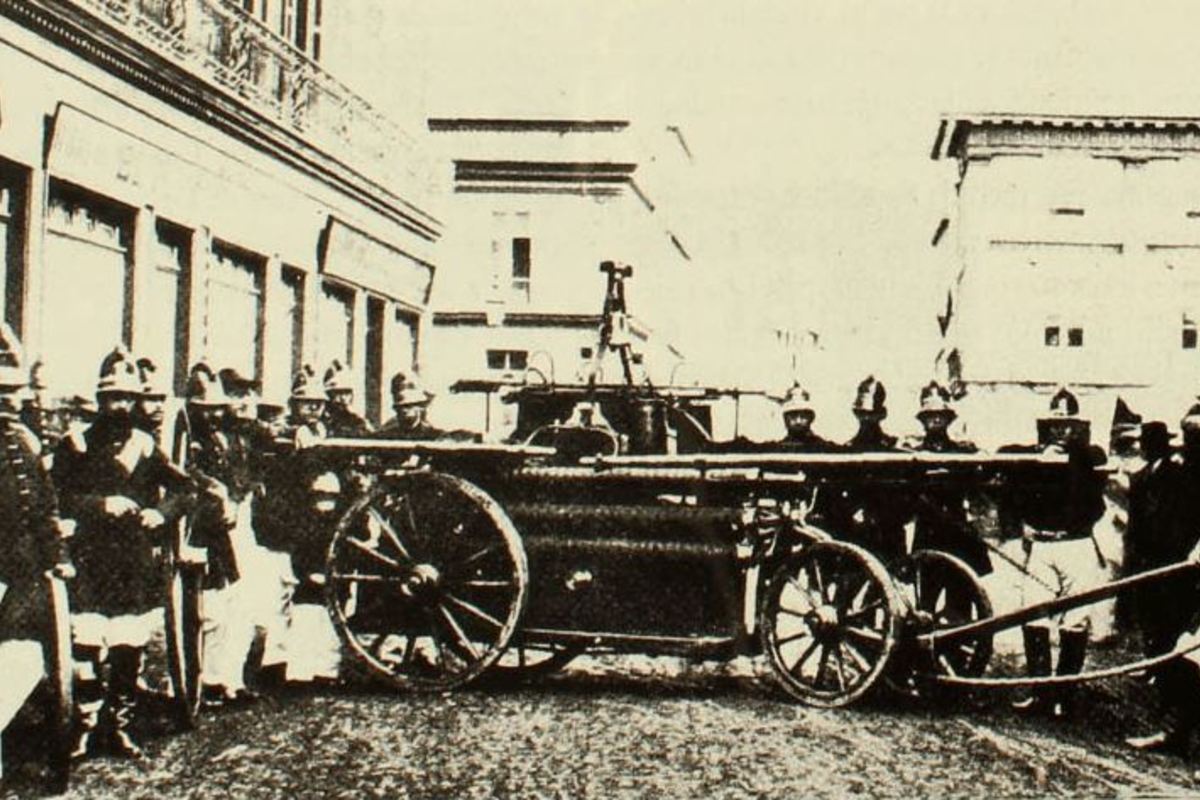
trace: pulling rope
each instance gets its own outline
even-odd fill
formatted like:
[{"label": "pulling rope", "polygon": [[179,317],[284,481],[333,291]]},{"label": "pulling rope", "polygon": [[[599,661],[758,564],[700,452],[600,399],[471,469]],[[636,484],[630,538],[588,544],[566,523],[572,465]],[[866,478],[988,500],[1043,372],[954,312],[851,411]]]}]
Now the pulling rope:
[{"label": "pulling rope", "polygon": [[1200,649],[1200,636],[1195,642],[1182,647],[1177,646],[1173,651],[1120,666],[1067,675],[1058,675],[1038,677],[1008,678],[976,678],[951,675],[940,675],[930,676],[937,684],[974,688],[1033,688],[1059,686],[1117,677],[1139,671],[1153,669],[1177,658],[1183,657]]}]

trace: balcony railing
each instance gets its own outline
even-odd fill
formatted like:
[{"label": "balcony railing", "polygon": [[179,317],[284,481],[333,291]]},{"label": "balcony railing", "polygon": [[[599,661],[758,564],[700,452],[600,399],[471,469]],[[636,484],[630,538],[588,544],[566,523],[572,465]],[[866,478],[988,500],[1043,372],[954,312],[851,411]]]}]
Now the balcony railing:
[{"label": "balcony railing", "polygon": [[413,148],[413,140],[355,93],[322,69],[317,63],[227,0],[69,0],[153,51],[171,60],[376,182],[393,187],[397,180],[408,183],[413,177],[408,156]]}]

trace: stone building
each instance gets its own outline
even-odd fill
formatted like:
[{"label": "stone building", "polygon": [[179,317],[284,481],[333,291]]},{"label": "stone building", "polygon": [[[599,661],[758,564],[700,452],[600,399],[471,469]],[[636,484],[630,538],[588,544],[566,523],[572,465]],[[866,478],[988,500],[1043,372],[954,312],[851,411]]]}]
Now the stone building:
[{"label": "stone building", "polygon": [[[595,354],[607,277],[598,269],[602,261],[623,262],[634,269],[626,288],[638,381],[669,384],[684,356],[677,346],[677,323],[688,311],[690,252],[661,202],[687,168],[691,157],[677,128],[640,127],[621,120],[437,118],[428,120],[431,150],[439,159],[438,185],[442,191],[448,232],[440,247],[444,279],[436,285],[431,303],[433,311],[423,348],[424,378],[440,388],[462,380],[519,382],[528,379],[568,383],[582,381]],[[444,395],[433,408],[441,419],[479,428],[490,422],[485,397]],[[624,380],[620,368],[610,362],[599,379],[609,382]]]},{"label": "stone building", "polygon": [[189,365],[199,360],[238,368],[262,381],[267,400],[283,401],[294,369],[306,360],[321,369],[334,357],[350,362],[360,382],[359,400],[372,418],[380,416],[387,374],[411,366],[431,285],[441,224],[426,209],[426,163],[411,137],[399,130],[318,64],[322,32],[334,22],[318,0],[0,0],[0,280],[5,288],[4,312],[33,358],[43,359],[49,401],[92,394],[99,357],[119,341],[155,359],[179,392]]},{"label": "stone building", "polygon": [[947,300],[945,360],[960,374],[968,391],[962,411],[973,437],[988,445],[1031,438],[1033,417],[1045,412],[1050,394],[1061,384],[1075,389],[1099,443],[1106,445],[1116,397],[1123,397],[1136,412],[1174,424],[1200,389],[1200,351],[1197,328],[1200,317],[1200,119],[1169,118],[978,115],[947,117],[939,127],[932,156],[953,167],[954,192],[951,209],[934,231],[935,253],[942,257],[952,289]]}]

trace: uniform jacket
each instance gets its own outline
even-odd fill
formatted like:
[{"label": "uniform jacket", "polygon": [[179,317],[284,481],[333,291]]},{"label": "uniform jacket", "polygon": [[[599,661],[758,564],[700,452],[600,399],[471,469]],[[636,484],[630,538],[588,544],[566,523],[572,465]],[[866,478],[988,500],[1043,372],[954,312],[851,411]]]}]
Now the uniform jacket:
[{"label": "uniform jacket", "polygon": [[[888,563],[904,555],[906,538],[905,525],[912,516],[909,499],[892,487],[867,483],[850,488],[837,488],[829,508],[828,517],[835,536],[844,537],[867,548]],[[897,439],[883,432],[879,425],[863,424],[843,449],[848,452],[891,452],[897,450]]]},{"label": "uniform jacket", "polygon": [[[973,527],[967,513],[967,491],[961,487],[942,485],[928,485],[920,488],[913,497],[914,519],[915,528],[913,550],[928,549],[947,553],[959,557],[981,575],[990,573],[992,569],[986,546]],[[961,454],[977,453],[978,449],[973,443],[954,439],[944,432],[936,434],[928,434],[915,442],[911,448],[918,452]]]},{"label": "uniform jacket", "polygon": [[[128,426],[114,426],[109,418],[100,418],[84,431],[75,431],[60,442],[51,473],[59,493],[62,515],[77,522],[70,549],[78,574],[73,584],[73,606],[75,611],[100,613],[109,616],[143,613],[161,605],[163,596],[160,555],[175,522],[186,512],[190,499],[190,485],[186,476],[174,467],[147,432]],[[136,516],[115,518],[105,512],[107,497],[126,496],[143,509],[156,509],[166,518],[166,525],[155,530],[145,530]]]},{"label": "uniform jacket", "polygon": [[10,638],[38,638],[44,628],[46,607],[42,575],[56,564],[66,560],[65,547],[58,530],[58,509],[56,493],[41,460],[40,444],[34,434],[13,415],[3,413],[0,417],[0,579],[7,587],[4,597],[0,599],[0,641]]},{"label": "uniform jacket", "polygon": [[326,407],[323,420],[326,428],[328,436],[338,438],[361,438],[370,435],[373,429],[370,423],[352,410],[330,402]]},{"label": "uniform jacket", "polygon": [[[1020,536],[1022,523],[1032,529],[1036,538],[1046,540],[1085,538],[1091,535],[1093,526],[1103,515],[1105,509],[1103,497],[1105,477],[1095,469],[1107,460],[1103,450],[1093,445],[1079,444],[1067,448],[1068,464],[1066,473],[1061,481],[1039,485],[1014,486],[1001,495],[998,509],[1002,531],[1011,536]],[[1057,452],[1050,445],[1012,445],[999,448],[998,453],[1036,453]]]}]

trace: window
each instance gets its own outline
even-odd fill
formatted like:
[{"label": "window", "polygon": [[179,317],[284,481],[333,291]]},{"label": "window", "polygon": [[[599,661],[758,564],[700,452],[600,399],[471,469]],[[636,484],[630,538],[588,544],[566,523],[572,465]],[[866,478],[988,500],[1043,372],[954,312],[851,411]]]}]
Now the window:
[{"label": "window", "polygon": [[1044,344],[1048,347],[1058,347],[1060,344],[1060,328],[1057,326],[1047,326],[1044,330]]},{"label": "window", "polygon": [[1084,342],[1084,332],[1082,328],[1076,327],[1068,328],[1067,341],[1068,347],[1082,347]]},{"label": "window", "polygon": [[352,365],[355,297],[354,289],[331,283],[326,283],[323,288],[318,316],[318,363],[313,365],[321,375],[335,358],[348,368]]},{"label": "window", "polygon": [[1197,349],[1197,328],[1193,325],[1184,327],[1182,333],[1182,349]]},{"label": "window", "polygon": [[494,370],[526,370],[528,363],[528,352],[523,350],[487,350],[486,359],[488,368]]},{"label": "window", "polygon": [[594,357],[594,353],[593,348],[589,347],[581,347],[580,350],[580,357],[583,359],[591,359]]},{"label": "window", "polygon": [[301,370],[303,357],[304,311],[304,285],[305,275],[301,270],[285,267],[282,272],[287,313],[286,318],[290,324],[290,349],[289,376],[294,376]]},{"label": "window", "polygon": [[190,259],[191,235],[188,230],[161,219],[156,221],[156,237],[152,245],[153,253],[150,272],[145,281],[145,296],[135,298],[134,311],[139,317],[139,330],[147,331],[146,341],[135,343],[140,354],[144,354],[154,360],[165,384],[168,380],[177,392],[183,389],[188,367],[185,363],[187,339],[188,305],[186,276]]},{"label": "window", "polygon": [[262,304],[263,258],[223,243],[214,243],[209,266],[206,312],[207,326],[207,359],[214,369],[230,367],[255,380],[261,379],[262,345]]},{"label": "window", "polygon": [[529,300],[531,269],[531,240],[527,237],[517,237],[512,239],[511,247],[512,251],[512,286],[513,290],[523,295],[525,299]]},{"label": "window", "polygon": [[23,247],[25,192],[26,176],[23,170],[0,163],[0,286],[3,290],[3,317],[18,335],[22,334],[24,280],[24,260],[22,256]]},{"label": "window", "polygon": [[1083,208],[1073,207],[1057,207],[1052,209],[1052,214],[1060,216],[1084,216],[1085,212]]},{"label": "window", "polygon": [[94,392],[98,366],[102,358],[118,344],[129,344],[131,331],[129,249],[133,217],[131,209],[58,180],[50,182],[44,250],[43,327],[42,353],[47,384],[52,398],[78,396],[89,397]]}]

